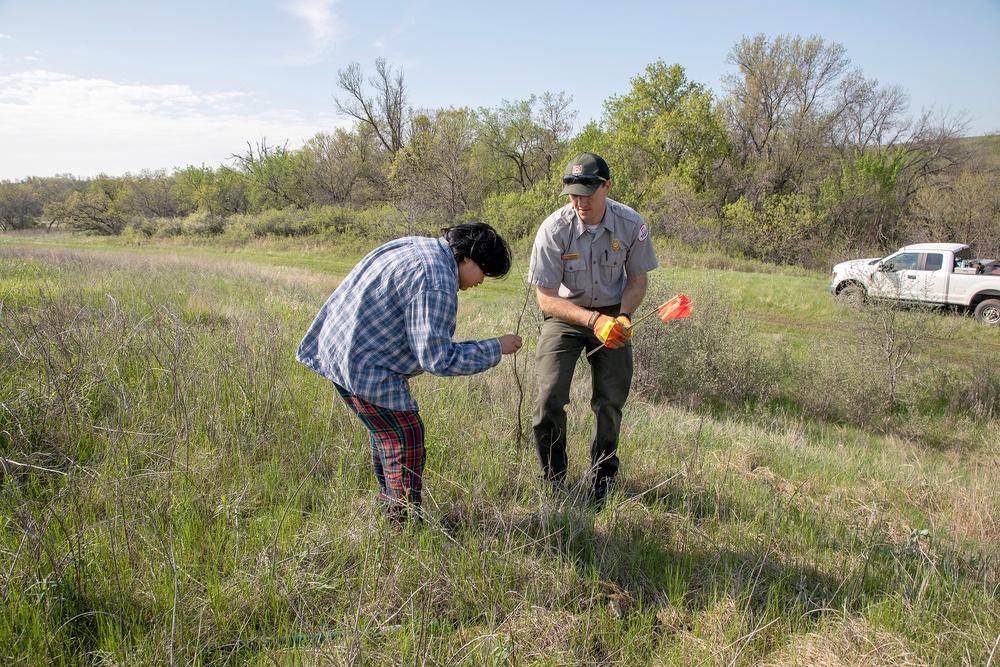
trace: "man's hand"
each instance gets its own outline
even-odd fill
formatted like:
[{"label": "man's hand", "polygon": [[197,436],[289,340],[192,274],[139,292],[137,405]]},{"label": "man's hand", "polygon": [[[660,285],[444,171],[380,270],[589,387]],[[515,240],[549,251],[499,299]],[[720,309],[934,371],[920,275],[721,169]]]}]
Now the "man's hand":
[{"label": "man's hand", "polygon": [[513,354],[519,350],[523,343],[522,339],[520,336],[513,334],[509,334],[498,337],[499,342],[500,340],[503,355]]},{"label": "man's hand", "polygon": [[617,349],[623,346],[628,339],[623,329],[621,322],[608,316],[601,314],[594,323],[593,327],[593,331],[596,337],[607,347],[613,349]]},{"label": "man's hand", "polygon": [[631,321],[629,317],[625,315],[619,315],[615,320],[621,325],[623,333],[624,341],[630,341],[632,336]]}]

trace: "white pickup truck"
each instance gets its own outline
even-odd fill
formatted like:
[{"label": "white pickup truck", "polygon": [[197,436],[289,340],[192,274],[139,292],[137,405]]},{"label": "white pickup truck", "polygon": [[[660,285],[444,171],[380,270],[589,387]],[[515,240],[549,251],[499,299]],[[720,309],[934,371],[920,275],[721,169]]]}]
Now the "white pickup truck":
[{"label": "white pickup truck", "polygon": [[971,310],[979,321],[992,325],[1000,325],[1000,266],[995,259],[973,259],[969,245],[949,243],[923,243],[906,246],[885,257],[853,260],[837,264],[832,268],[831,294],[855,303],[870,297],[956,307]]}]

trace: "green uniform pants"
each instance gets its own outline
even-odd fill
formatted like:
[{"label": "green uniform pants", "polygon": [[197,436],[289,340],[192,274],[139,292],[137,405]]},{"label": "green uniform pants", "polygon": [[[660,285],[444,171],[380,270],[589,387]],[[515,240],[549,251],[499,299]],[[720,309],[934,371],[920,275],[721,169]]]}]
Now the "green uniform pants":
[{"label": "green uniform pants", "polygon": [[[543,475],[547,480],[559,482],[565,478],[567,467],[567,418],[565,408],[570,399],[570,390],[575,368],[581,354],[602,346],[591,329],[566,323],[553,317],[545,316],[536,348],[535,368],[538,394],[533,414],[533,430]],[[603,348],[587,359],[591,366],[592,382],[591,408],[595,417],[591,440],[591,474],[596,489],[607,486],[617,474],[619,461],[616,453],[621,423],[622,409],[628,397],[633,373],[632,346],[628,344],[620,349]],[[617,317],[619,306],[598,309],[605,314]]]}]

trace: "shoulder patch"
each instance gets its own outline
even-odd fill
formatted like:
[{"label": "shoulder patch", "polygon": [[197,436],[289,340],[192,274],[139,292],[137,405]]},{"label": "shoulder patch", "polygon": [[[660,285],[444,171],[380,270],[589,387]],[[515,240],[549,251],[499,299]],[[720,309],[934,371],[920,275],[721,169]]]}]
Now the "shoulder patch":
[{"label": "shoulder patch", "polygon": [[647,239],[649,235],[649,231],[647,226],[644,222],[639,229],[638,238],[637,236],[639,242],[643,242]]}]

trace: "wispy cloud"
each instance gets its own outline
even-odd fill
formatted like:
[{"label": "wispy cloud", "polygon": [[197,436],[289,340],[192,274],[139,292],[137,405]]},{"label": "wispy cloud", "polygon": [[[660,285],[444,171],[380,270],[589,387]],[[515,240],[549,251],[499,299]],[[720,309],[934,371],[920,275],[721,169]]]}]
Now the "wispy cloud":
[{"label": "wispy cloud", "polygon": [[311,36],[315,41],[325,44],[339,36],[340,28],[337,15],[332,11],[333,6],[337,4],[337,0],[292,0],[288,6],[290,11],[294,16],[304,19],[308,26]]},{"label": "wispy cloud", "polygon": [[125,85],[103,79],[84,79],[37,69],[0,77],[0,145],[4,145],[4,158],[0,163],[0,179],[16,180],[31,175],[45,176],[65,172],[87,177],[102,172],[112,174],[204,164],[215,167],[227,163],[231,155],[243,151],[248,143],[267,138],[268,142],[296,148],[319,131],[330,131],[340,124],[333,116],[306,118],[294,110],[266,108],[241,91],[202,93],[186,85]]},{"label": "wispy cloud", "polygon": [[294,18],[304,20],[308,34],[306,39],[297,41],[281,56],[270,60],[271,66],[284,67],[292,67],[314,64],[323,61],[330,48],[343,36],[344,32],[340,19],[332,10],[339,0],[287,0],[283,6]]}]

